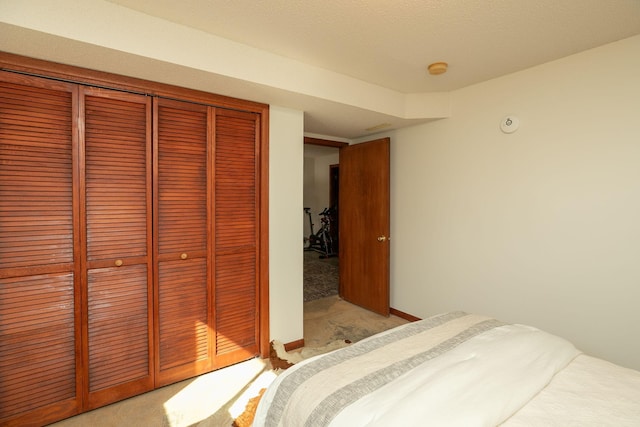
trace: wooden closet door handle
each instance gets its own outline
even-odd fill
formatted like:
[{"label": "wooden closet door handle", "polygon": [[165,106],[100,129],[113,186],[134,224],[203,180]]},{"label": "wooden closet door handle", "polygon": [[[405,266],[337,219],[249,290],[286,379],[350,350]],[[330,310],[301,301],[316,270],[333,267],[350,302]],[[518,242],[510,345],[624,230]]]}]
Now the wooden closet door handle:
[{"label": "wooden closet door handle", "polygon": [[182,253],[180,256],[181,259],[184,260],[188,258],[188,257],[187,253]]},{"label": "wooden closet door handle", "polygon": [[119,267],[123,265],[123,261],[120,259],[119,259],[115,261],[115,266]]}]

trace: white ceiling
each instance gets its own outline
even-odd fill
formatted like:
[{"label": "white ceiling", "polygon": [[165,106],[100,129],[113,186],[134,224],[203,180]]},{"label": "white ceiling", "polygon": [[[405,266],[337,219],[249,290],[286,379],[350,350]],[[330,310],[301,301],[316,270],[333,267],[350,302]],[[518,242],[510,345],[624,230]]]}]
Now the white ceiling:
[{"label": "white ceiling", "polygon": [[[378,132],[381,128],[367,129],[386,123],[389,130],[450,115],[448,92],[629,37],[640,34],[640,0],[261,0],[82,0],[1,0],[0,5],[0,50],[183,86],[304,111],[306,134],[352,139]],[[426,70],[427,64],[438,61],[449,62],[448,73],[431,77]]]},{"label": "white ceiling", "polygon": [[[174,22],[316,66],[405,93],[453,90],[540,64],[640,33],[640,0],[333,0],[311,1],[289,0],[109,0],[114,3]],[[450,64],[449,72],[437,77],[429,76],[425,70],[429,63],[443,60]]]}]

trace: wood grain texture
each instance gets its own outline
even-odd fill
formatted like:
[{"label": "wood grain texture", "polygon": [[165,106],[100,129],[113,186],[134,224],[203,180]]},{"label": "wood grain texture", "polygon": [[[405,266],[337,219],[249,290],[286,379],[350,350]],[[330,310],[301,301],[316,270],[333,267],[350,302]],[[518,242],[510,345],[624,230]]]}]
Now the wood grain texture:
[{"label": "wood grain texture", "polygon": [[[390,226],[389,205],[390,190],[389,175],[389,138],[353,145],[341,149],[340,158],[339,233],[340,247],[340,295],[348,301],[385,316],[389,316],[389,243],[388,239]],[[385,241],[378,241],[379,236],[385,236]]]},{"label": "wood grain texture", "polygon": [[156,181],[156,249],[158,262],[157,279],[157,364],[156,385],[167,384],[212,370],[212,320],[210,299],[212,294],[211,253],[210,187],[208,173],[211,166],[210,156],[211,144],[209,129],[209,107],[162,99],[157,99],[156,104],[154,149]]},{"label": "wood grain texture", "polygon": [[41,88],[35,89],[9,82],[0,82],[0,214],[2,218],[2,231],[0,235],[0,271],[11,268],[66,263],[73,261],[72,146],[72,93],[69,88],[65,91]]},{"label": "wood grain texture", "polygon": [[[77,411],[79,399],[76,383],[76,341],[77,327],[74,302],[75,288],[73,224],[74,217],[72,183],[73,177],[73,116],[76,91],[73,85],[1,73],[0,78],[0,391],[0,424],[21,424],[71,415]],[[33,417],[32,412],[45,414]]]},{"label": "wood grain texture", "polygon": [[[0,425],[42,425],[158,387],[156,364],[163,363],[177,374],[166,381],[172,381],[251,358],[268,346],[268,106],[4,54],[0,53],[0,212],[0,293],[0,354]],[[159,113],[151,108],[153,101],[174,109],[164,119],[165,158],[161,159],[152,144],[152,118]],[[161,276],[173,284],[160,292],[156,281]],[[180,102],[141,94],[144,92],[189,100]],[[159,317],[159,299],[173,316]],[[201,141],[204,116],[206,148],[192,142]],[[64,82],[58,79],[97,84],[100,88]],[[35,77],[20,73],[48,74],[58,80]],[[28,374],[35,374],[39,382],[27,381]],[[142,92],[128,93],[106,87]],[[211,287],[220,283],[219,293]],[[165,174],[158,172],[164,162]],[[32,365],[42,365],[41,373]],[[6,72],[7,67],[21,73]],[[5,396],[5,384],[11,392]]]},{"label": "wood grain texture", "polygon": [[257,316],[258,298],[258,222],[259,218],[257,209],[259,197],[257,158],[257,119],[256,114],[217,110],[215,125],[215,278],[216,354],[219,358],[219,363],[225,363],[222,355],[230,355],[236,353],[258,353],[259,327],[259,320]]},{"label": "wood grain texture", "polygon": [[81,235],[85,237],[82,264],[86,267],[82,277],[86,285],[86,304],[81,310],[85,313],[86,333],[83,344],[86,370],[83,374],[88,380],[85,408],[97,407],[153,388],[153,331],[151,190],[151,100],[147,97],[101,89],[83,88],[80,113],[81,126],[84,130],[81,140],[84,154],[81,158],[84,174],[80,176],[84,191],[80,193],[83,218]]}]

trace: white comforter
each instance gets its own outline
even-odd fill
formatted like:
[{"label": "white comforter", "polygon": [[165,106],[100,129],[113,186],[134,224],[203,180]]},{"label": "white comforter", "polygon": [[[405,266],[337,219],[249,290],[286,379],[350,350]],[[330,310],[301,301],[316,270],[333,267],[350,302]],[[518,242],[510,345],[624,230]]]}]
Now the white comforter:
[{"label": "white comforter", "polygon": [[574,359],[569,365],[555,376],[550,384],[546,387],[518,412],[504,423],[504,427],[520,427],[543,426],[548,427],[593,426],[640,427],[640,372],[622,367],[609,362],[582,354]]},{"label": "white comforter", "polygon": [[512,417],[550,383],[553,377],[567,366],[580,353],[569,342],[531,327],[520,325],[509,325],[486,317],[457,312],[430,318],[387,331],[343,349],[302,362],[281,374],[262,397],[253,426],[389,426],[396,425],[495,426],[507,420],[515,425],[525,425],[539,414],[521,414],[524,424]]}]

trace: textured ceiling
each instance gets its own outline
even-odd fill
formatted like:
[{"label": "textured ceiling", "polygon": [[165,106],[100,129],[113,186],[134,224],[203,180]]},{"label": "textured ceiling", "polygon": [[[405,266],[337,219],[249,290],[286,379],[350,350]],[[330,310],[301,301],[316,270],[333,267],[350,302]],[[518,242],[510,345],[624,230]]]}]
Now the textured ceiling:
[{"label": "textured ceiling", "polygon": [[[307,135],[357,140],[379,132],[450,117],[452,113],[451,91],[548,62],[582,51],[640,34],[640,0],[186,0],[0,0],[0,47],[2,51],[231,96],[304,112],[304,130]],[[450,64],[448,73],[431,77],[426,71],[427,64],[443,60]]]},{"label": "textured ceiling", "polygon": [[[310,1],[284,0],[109,0],[113,3],[277,54],[404,93],[449,91],[527,68],[640,33],[640,1],[634,0],[336,0]],[[450,64],[448,73],[437,77],[429,76],[425,70],[428,63],[444,60]]]}]

